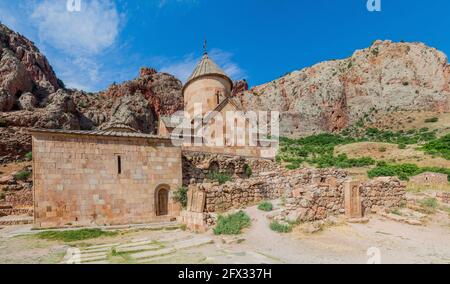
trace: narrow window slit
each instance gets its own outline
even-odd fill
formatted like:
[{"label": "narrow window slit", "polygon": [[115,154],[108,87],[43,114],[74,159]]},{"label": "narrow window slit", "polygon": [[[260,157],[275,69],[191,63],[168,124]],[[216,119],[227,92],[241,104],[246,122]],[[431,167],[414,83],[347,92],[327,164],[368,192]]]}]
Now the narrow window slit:
[{"label": "narrow window slit", "polygon": [[120,175],[122,172],[122,161],[121,156],[117,156],[118,168],[118,174]]}]

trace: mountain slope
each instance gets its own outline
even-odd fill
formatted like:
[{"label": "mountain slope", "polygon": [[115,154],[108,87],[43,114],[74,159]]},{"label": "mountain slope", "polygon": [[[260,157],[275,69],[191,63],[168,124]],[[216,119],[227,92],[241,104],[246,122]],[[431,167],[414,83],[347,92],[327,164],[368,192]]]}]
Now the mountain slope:
[{"label": "mountain slope", "polygon": [[183,108],[182,83],[172,75],[158,72],[149,68],[142,68],[137,78],[120,84],[113,84],[106,91],[93,94],[77,90],[65,89],[63,84],[56,76],[45,56],[37,49],[33,43],[21,35],[0,24],[0,163],[16,159],[22,156],[31,150],[31,139],[23,128],[34,127],[60,129],[77,129],[92,130],[116,122],[125,123],[138,130],[148,133],[154,133],[157,127],[156,122],[160,114],[168,115]]},{"label": "mountain slope", "polygon": [[293,72],[279,79],[252,89],[237,96],[246,109],[268,110],[279,110],[282,116],[281,131],[284,135],[304,135],[322,132],[335,132],[355,124],[363,118],[370,117],[382,117],[382,113],[390,113],[398,111],[429,111],[437,113],[450,112],[450,68],[446,56],[442,53],[421,43],[394,43],[390,41],[376,41],[372,46],[366,49],[356,51],[350,58],[324,62],[302,70]]}]

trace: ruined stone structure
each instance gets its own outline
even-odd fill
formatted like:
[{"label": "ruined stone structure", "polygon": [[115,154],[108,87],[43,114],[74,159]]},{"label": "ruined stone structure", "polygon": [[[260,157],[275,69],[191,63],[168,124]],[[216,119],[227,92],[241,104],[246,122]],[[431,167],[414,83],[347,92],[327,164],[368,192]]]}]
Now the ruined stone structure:
[{"label": "ruined stone structure", "polygon": [[448,176],[445,174],[436,173],[430,172],[426,172],[421,174],[420,174],[411,178],[410,181],[415,183],[418,184],[448,184]]},{"label": "ruined stone structure", "polygon": [[[231,209],[259,203],[260,201],[281,198],[285,199],[285,209],[280,215],[280,219],[296,222],[322,220],[331,215],[338,215],[346,213],[346,188],[356,188],[358,197],[355,201],[350,197],[350,203],[355,202],[357,209],[355,215],[351,210],[349,218],[357,218],[374,210],[399,206],[406,202],[406,187],[396,178],[380,178],[365,182],[352,182],[345,171],[333,169],[306,169],[291,171],[281,170],[260,173],[248,179],[237,179],[222,185],[215,183],[207,183],[192,185],[188,189],[193,192],[205,192],[205,197],[203,214],[198,210],[183,213],[182,219],[189,228],[198,231],[204,231],[206,227],[214,224],[217,213],[225,212]],[[203,205],[203,200],[196,200]]]},{"label": "ruined stone structure", "polygon": [[124,132],[109,130],[92,132],[80,131],[32,130],[33,150],[34,204],[35,226],[41,228],[77,226],[110,225],[148,223],[174,220],[179,216],[180,206],[173,199],[173,194],[182,184],[181,148],[172,146],[171,141],[165,138],[133,132]]}]

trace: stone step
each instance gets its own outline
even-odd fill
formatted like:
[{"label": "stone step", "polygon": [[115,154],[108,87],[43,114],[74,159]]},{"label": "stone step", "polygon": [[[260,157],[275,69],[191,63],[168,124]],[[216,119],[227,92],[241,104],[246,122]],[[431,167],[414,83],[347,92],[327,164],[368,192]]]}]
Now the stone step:
[{"label": "stone step", "polygon": [[87,251],[99,249],[106,249],[104,248],[111,249],[113,247],[118,246],[121,244],[119,243],[112,243],[114,244],[109,244],[97,245],[91,246],[84,249],[83,250],[83,251]]},{"label": "stone step", "polygon": [[115,248],[118,249],[133,247],[140,246],[150,245],[154,245],[154,241],[152,240],[144,240],[146,241],[133,242],[120,245]]},{"label": "stone step", "polygon": [[207,237],[202,237],[200,238],[196,238],[188,240],[181,241],[173,244],[172,246],[176,249],[180,249],[178,250],[201,246],[214,243],[214,242],[211,238]]},{"label": "stone step", "polygon": [[87,258],[81,258],[81,263],[90,263],[96,261],[103,261],[107,260],[108,256],[106,255],[102,256],[99,256]]},{"label": "stone step", "polygon": [[85,250],[81,250],[81,253],[93,253],[110,252],[112,249],[112,247],[105,247],[103,248],[91,249]]},{"label": "stone step", "polygon": [[176,250],[175,248],[166,248],[164,249],[159,249],[161,250],[143,252],[132,254],[131,253],[131,258],[136,259],[146,259],[155,257],[160,256],[171,254],[177,251]]},{"label": "stone step", "polygon": [[29,216],[9,215],[11,216],[5,216],[0,218],[0,226],[9,226],[22,225],[26,225],[33,224],[34,220],[34,218]]},{"label": "stone step", "polygon": [[89,253],[85,253],[81,252],[81,259],[84,260],[82,259],[87,259],[95,257],[99,257],[101,256],[106,257],[108,254],[108,252]]},{"label": "stone step", "polygon": [[153,251],[157,250],[162,248],[161,247],[157,245],[144,245],[140,246],[134,246],[128,247],[116,248],[116,252],[119,253],[125,253],[138,252],[149,251]]}]

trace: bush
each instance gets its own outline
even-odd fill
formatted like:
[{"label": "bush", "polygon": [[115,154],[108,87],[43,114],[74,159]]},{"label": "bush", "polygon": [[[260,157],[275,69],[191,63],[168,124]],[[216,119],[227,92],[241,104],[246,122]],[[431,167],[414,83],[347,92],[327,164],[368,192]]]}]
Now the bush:
[{"label": "bush", "polygon": [[249,227],[251,224],[251,220],[249,216],[243,211],[239,211],[239,212],[225,216],[218,216],[217,224],[213,231],[215,235],[237,235],[241,233],[242,229]]},{"label": "bush", "polygon": [[379,162],[375,168],[368,171],[368,175],[370,178],[386,176],[396,176],[403,180],[409,180],[410,177],[426,172],[440,173],[449,175],[449,182],[450,180],[450,169],[445,168],[433,167],[425,167],[421,168],[414,164],[403,164],[391,165],[384,162]]},{"label": "bush", "polygon": [[26,170],[24,170],[20,172],[13,177],[18,181],[23,181],[28,180],[31,176],[31,172]]},{"label": "bush", "polygon": [[407,148],[406,144],[399,144],[398,147],[399,149],[403,149],[402,150]]},{"label": "bush", "polygon": [[433,118],[429,118],[425,120],[425,123],[435,123],[439,121],[439,118],[435,117],[431,117]]},{"label": "bush", "polygon": [[450,160],[450,134],[449,134],[445,136],[444,136],[439,139],[438,139],[431,141],[422,147],[422,151],[423,150],[428,154],[441,156],[448,160]]},{"label": "bush", "polygon": [[269,212],[273,210],[273,204],[269,202],[265,201],[265,202],[260,203],[258,207],[259,210]]},{"label": "bush", "polygon": [[25,157],[26,160],[31,161],[33,156],[32,153],[33,152],[30,152],[26,154]]},{"label": "bush", "polygon": [[231,180],[232,179],[230,175],[225,173],[221,173],[217,171],[216,171],[209,173],[208,178],[208,179],[219,182],[221,185]]},{"label": "bush", "polygon": [[276,232],[283,233],[288,233],[292,232],[292,226],[290,225],[280,224],[279,222],[275,221],[270,224],[270,229]]},{"label": "bush", "polygon": [[187,194],[188,192],[188,188],[184,187],[180,187],[177,191],[174,192],[174,196],[173,199],[181,204],[183,208],[186,208],[187,206],[188,198]]},{"label": "bush", "polygon": [[91,239],[108,236],[116,236],[118,232],[109,232],[103,231],[99,229],[83,229],[79,230],[55,231],[49,231],[38,233],[36,236],[41,239],[60,241],[67,242],[71,242],[84,240]]},{"label": "bush", "polygon": [[4,200],[6,198],[6,194],[4,192],[0,192],[0,200]]},{"label": "bush", "polygon": [[419,202],[421,205],[430,209],[437,209],[439,205],[437,200],[434,198],[428,198],[420,201]]},{"label": "bush", "polygon": [[253,172],[251,166],[250,166],[246,164],[244,168],[244,172],[247,177],[251,177],[253,174]]}]

